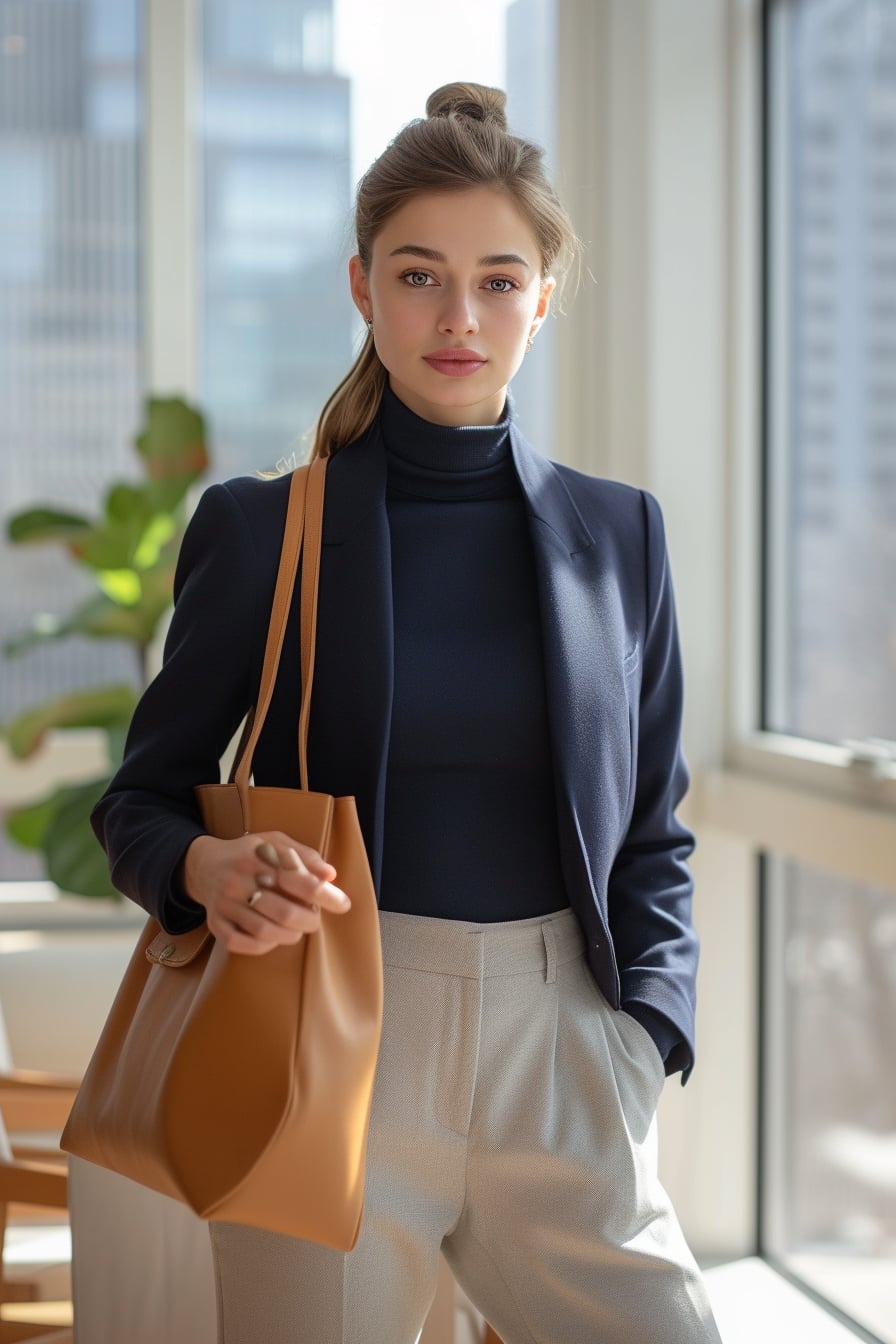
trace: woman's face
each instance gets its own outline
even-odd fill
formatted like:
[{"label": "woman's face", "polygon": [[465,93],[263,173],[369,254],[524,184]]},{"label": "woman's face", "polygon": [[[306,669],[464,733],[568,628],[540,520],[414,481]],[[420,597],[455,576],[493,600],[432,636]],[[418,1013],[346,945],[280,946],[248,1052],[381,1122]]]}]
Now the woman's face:
[{"label": "woman's face", "polygon": [[369,271],[365,273],[358,255],[349,261],[352,298],[365,318],[372,316],[375,346],[396,395],[419,416],[442,425],[496,424],[502,413],[507,385],[524,357],[527,342],[545,318],[555,281],[541,276],[541,258],[535,235],[509,195],[492,188],[480,187],[456,193],[428,194],[415,198],[391,216],[374,241]]}]

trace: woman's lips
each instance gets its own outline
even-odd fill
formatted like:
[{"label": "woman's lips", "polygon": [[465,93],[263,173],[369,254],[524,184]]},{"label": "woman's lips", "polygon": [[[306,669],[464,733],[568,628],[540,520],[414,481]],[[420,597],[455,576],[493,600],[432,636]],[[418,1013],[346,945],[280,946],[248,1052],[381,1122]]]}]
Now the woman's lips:
[{"label": "woman's lips", "polygon": [[483,367],[487,361],[484,357],[477,352],[464,349],[443,349],[424,357],[425,362],[437,372],[450,377],[461,377],[470,375]]}]

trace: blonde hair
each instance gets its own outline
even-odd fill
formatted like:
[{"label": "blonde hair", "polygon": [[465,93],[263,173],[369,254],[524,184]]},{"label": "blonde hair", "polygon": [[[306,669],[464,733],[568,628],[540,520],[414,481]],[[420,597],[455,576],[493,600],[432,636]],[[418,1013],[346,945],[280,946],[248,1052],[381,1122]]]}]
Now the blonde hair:
[{"label": "blonde hair", "polygon": [[[507,191],[535,234],[539,246],[543,277],[557,270],[563,273],[580,248],[571,222],[546,175],[543,149],[509,133],[505,114],[506,96],[502,90],[471,83],[452,83],[435,90],[426,101],[427,118],[414,120],[402,129],[361,178],[357,192],[354,222],[358,254],[365,271],[370,267],[373,242],[391,215],[415,197],[432,192],[462,191],[483,185]],[[375,419],[388,376],[376,352],[372,334],[369,330],[355,363],[324,404],[316,425],[310,458],[329,456],[361,436]]]}]

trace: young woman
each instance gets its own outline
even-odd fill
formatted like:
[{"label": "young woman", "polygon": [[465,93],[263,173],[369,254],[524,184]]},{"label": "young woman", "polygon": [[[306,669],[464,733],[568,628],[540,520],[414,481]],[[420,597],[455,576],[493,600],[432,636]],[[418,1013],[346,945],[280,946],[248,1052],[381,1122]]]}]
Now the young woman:
[{"label": "young woman", "polygon": [[[414,1344],[434,1292],[439,1251],[506,1344],[687,1344],[719,1340],[701,1280],[656,1171],[655,1109],[665,1075],[691,1071],[697,942],[691,925],[690,833],[674,815],[689,781],[680,743],[682,670],[660,508],[649,493],[562,467],[528,446],[508,408],[508,386],[548,314],[556,265],[575,250],[574,230],[544,175],[541,150],[507,133],[502,92],[469,84],[441,88],[366,173],[359,186],[350,291],[370,330],[357,362],[323,408],[313,452],[329,458],[309,755],[310,787],[356,797],[380,905],[385,975],[384,1023],[370,1126],[365,1213],[358,1245],[350,1254],[237,1225],[213,1225],[223,1341],[235,1344]],[[117,885],[176,933],[204,920],[235,955],[259,955],[317,930],[322,913],[348,909],[334,869],[286,835],[269,836],[297,865],[267,869],[256,854],[259,835],[224,842],[203,833],[192,789],[210,780],[257,687],[289,484],[245,477],[206,490],[183,542],[164,666],[135,713],[123,765],[93,815]],[[254,761],[255,782],[296,787],[297,672],[284,665]]]}]

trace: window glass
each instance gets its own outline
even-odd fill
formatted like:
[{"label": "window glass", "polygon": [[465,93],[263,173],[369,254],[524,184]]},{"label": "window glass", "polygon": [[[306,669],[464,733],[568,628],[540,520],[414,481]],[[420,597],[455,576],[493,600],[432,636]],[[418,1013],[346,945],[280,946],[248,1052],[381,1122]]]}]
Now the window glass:
[{"label": "window glass", "polygon": [[[140,414],[138,165],[141,140],[139,0],[0,0],[0,496],[3,519],[36,502],[94,512],[110,478],[139,474],[130,443]],[[71,687],[138,679],[131,652],[113,642],[71,638],[1,662],[0,720]],[[94,589],[58,547],[15,548],[5,540],[5,525],[0,540],[0,641],[18,635],[35,611],[65,614]],[[39,876],[38,859],[0,836],[0,877]]]},{"label": "window glass", "polygon": [[883,0],[776,0],[768,10],[768,197],[767,652],[764,727],[830,741],[871,737],[896,740],[896,304],[896,6]]},{"label": "window glass", "polygon": [[766,1248],[812,1287],[889,1344],[896,1344],[896,1071],[894,1067],[893,1023],[896,1019],[896,891],[863,885],[795,863],[775,861],[767,863],[767,970],[770,993],[765,1084],[769,1165],[764,1175]]}]

